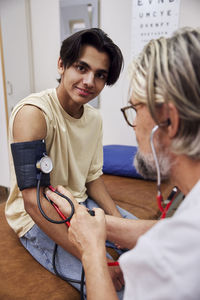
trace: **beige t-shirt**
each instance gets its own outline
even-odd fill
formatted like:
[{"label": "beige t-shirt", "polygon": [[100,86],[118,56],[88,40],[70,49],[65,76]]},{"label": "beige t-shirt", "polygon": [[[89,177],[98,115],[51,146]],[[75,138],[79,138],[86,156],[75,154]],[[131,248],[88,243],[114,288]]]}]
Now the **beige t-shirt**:
[{"label": "beige t-shirt", "polygon": [[[11,114],[9,132],[11,144],[13,141],[13,136],[12,132],[13,126],[13,122],[17,112],[26,104],[33,105],[40,108],[43,112],[46,120],[47,128],[47,135],[45,139],[47,154],[50,156],[53,163],[53,169],[50,175],[50,181],[52,186],[62,185],[68,189],[74,196],[78,202],[84,201],[87,197],[85,184],[98,178],[102,173],[103,158],[102,139],[102,121],[99,112],[94,108],[87,104],[84,105],[84,113],[80,119],[76,119],[67,114],[61,106],[57,96],[56,89],[49,89],[36,94],[32,94],[18,103]],[[10,152],[11,176],[11,189],[9,197],[7,201],[5,211],[7,220],[9,224],[18,235],[20,237],[24,235],[35,223],[25,210],[21,192],[19,190],[17,185],[13,162],[11,153]]]}]

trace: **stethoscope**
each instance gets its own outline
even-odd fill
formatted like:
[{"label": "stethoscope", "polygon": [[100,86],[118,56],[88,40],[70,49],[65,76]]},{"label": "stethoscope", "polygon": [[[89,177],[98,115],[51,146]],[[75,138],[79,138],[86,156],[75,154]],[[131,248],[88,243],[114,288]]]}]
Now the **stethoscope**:
[{"label": "stethoscope", "polygon": [[[40,171],[37,176],[37,203],[40,211],[44,218],[53,223],[60,224],[65,223],[69,228],[70,224],[70,221],[74,213],[74,207],[73,203],[71,199],[55,190],[50,184],[49,189],[57,194],[67,200],[71,207],[71,212],[70,217],[66,218],[55,203],[49,199],[45,193],[43,193],[44,197],[48,200],[55,209],[62,219],[62,221],[57,221],[50,218],[46,215],[42,208],[40,200],[40,184],[42,173],[48,174],[52,171],[53,167],[51,159],[45,154],[36,165],[37,169]],[[150,137],[150,143],[156,167],[157,175],[157,194],[156,198],[157,200],[158,206],[162,214],[161,219],[165,218],[167,212],[173,201],[178,190],[175,186],[167,199],[164,202],[161,190],[161,177],[160,168],[155,148],[154,143],[154,138],[155,132],[159,129],[159,125],[156,125],[152,130]],[[81,299],[84,299],[84,269],[82,268],[81,280],[75,280],[71,278],[68,278],[59,273],[57,270],[55,261],[56,257],[57,248],[58,244],[55,244],[53,255],[53,266],[55,274],[64,280],[68,282],[77,283],[81,285],[80,292],[81,290]],[[108,266],[117,266],[119,265],[118,261],[114,262],[108,263]],[[90,210],[89,212],[92,216],[94,212]]]},{"label": "stethoscope", "polygon": [[[73,215],[75,210],[74,205],[71,199],[59,192],[54,188],[50,185],[48,187],[50,190],[66,200],[70,205],[71,207],[71,212],[70,216],[66,218],[55,203],[49,199],[47,195],[44,192],[43,195],[47,201],[48,200],[60,216],[62,220],[60,221],[59,221],[52,219],[46,215],[41,205],[40,196],[40,189],[42,174],[48,174],[52,171],[53,167],[52,163],[51,158],[44,153],[42,158],[36,163],[36,167],[38,171],[37,178],[37,204],[41,214],[48,221],[55,224],[61,224],[65,223],[69,228],[70,224],[70,221]],[[82,266],[82,270],[81,279],[79,280],[74,279],[67,277],[66,277],[59,273],[56,267],[56,256],[58,245],[55,243],[53,252],[52,263],[55,274],[62,279],[68,282],[80,284],[80,288],[81,300],[85,300],[84,293],[84,288],[85,282],[84,277],[84,270]],[[94,211],[90,210],[88,212],[92,215],[94,215]]]},{"label": "stethoscope", "polygon": [[[43,195],[49,202],[54,208],[60,216],[62,220],[60,221],[59,221],[52,219],[46,215],[41,205],[40,196],[40,192],[41,178],[43,173],[48,174],[52,171],[53,167],[52,163],[51,158],[44,153],[42,158],[36,163],[36,167],[38,171],[37,178],[37,204],[41,214],[48,221],[55,224],[61,224],[65,223],[69,228],[70,224],[70,221],[73,215],[75,210],[74,205],[70,198],[69,198],[56,190],[55,188],[50,185],[48,187],[50,190],[66,200],[70,205],[71,207],[71,212],[70,217],[66,218],[55,203],[51,200],[48,197],[44,192]],[[84,288],[85,282],[84,278],[85,276],[84,272],[84,268],[82,267],[81,279],[79,280],[74,279],[67,277],[66,277],[59,273],[56,267],[56,256],[58,245],[55,243],[53,252],[52,263],[55,274],[62,279],[68,282],[80,284],[80,288],[81,300],[85,300],[84,293]],[[110,267],[116,266],[120,265],[119,264],[118,260],[113,262],[109,262],[106,264]],[[92,216],[96,215],[94,214],[96,213],[92,210],[88,210],[88,213]]]},{"label": "stethoscope", "polygon": [[[178,191],[177,187],[176,186],[174,187],[173,188],[167,200],[164,200],[162,195],[161,188],[161,175],[159,163],[154,144],[154,137],[155,133],[159,128],[161,126],[166,125],[163,123],[160,125],[156,125],[152,130],[150,137],[150,143],[156,167],[157,175],[157,197],[156,195],[157,202],[159,209],[161,212],[162,213],[160,218],[162,219],[166,217],[166,214],[170,207]],[[168,119],[166,123],[169,124],[170,121]]]}]

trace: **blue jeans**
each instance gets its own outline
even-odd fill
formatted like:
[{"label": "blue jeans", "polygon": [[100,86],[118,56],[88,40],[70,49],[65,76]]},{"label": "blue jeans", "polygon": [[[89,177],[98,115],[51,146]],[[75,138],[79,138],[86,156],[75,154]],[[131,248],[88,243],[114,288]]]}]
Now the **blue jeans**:
[{"label": "blue jeans", "polygon": [[[52,260],[53,252],[55,243],[35,224],[24,236],[20,238],[22,244],[29,252],[41,265],[54,274],[55,274],[53,267]],[[63,249],[62,247],[58,246],[56,257],[56,267],[59,273],[66,277],[77,280],[81,280],[82,265],[80,261],[75,257]],[[122,217],[130,219],[137,219],[137,218],[125,210],[117,206],[118,209],[122,216]],[[91,209],[98,206],[92,199],[88,198],[82,204],[88,208]],[[80,284],[68,282],[72,285],[77,289],[80,290]],[[108,241],[107,240],[106,245],[110,247],[115,248],[114,244]],[[118,299],[123,299],[123,290],[118,293]],[[107,254],[107,258],[112,258],[108,253]]]}]

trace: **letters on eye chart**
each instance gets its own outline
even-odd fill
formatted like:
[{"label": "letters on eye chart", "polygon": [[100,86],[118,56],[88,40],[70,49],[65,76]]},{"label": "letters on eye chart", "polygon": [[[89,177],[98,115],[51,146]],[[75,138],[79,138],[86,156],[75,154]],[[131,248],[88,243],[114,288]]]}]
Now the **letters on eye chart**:
[{"label": "letters on eye chart", "polygon": [[132,32],[131,36],[132,48],[132,57],[137,56],[144,46],[149,40],[163,36],[167,37],[171,35],[178,27],[179,14],[180,4],[180,0],[132,0]]}]

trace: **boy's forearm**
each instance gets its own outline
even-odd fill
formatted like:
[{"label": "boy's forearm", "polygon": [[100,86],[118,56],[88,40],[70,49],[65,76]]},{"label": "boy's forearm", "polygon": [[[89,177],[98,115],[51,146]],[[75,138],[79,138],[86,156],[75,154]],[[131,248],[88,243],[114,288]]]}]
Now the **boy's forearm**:
[{"label": "boy's forearm", "polygon": [[88,196],[89,196],[103,209],[106,214],[113,215],[117,217],[122,217],[117,209],[117,208],[115,203],[108,193],[105,186],[103,181],[101,177],[99,177],[99,178],[91,182],[87,183],[87,190]]},{"label": "boy's forearm", "polygon": [[[34,189],[27,189],[22,192],[23,195],[25,208],[27,212],[38,226],[44,232],[56,243],[66,250],[79,259],[80,259],[79,253],[76,250],[71,244],[71,243],[68,238],[68,228],[66,224],[65,223],[61,224],[55,224],[50,222],[43,217],[38,207],[37,203],[36,194],[36,190]],[[46,215],[49,217],[54,220],[60,221],[62,220],[52,205],[41,195],[40,199],[42,208]]]}]

